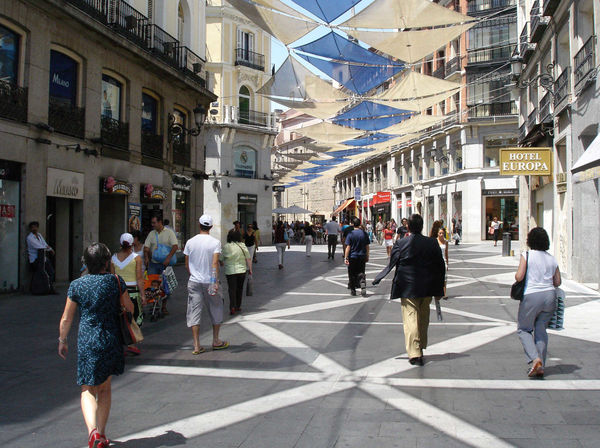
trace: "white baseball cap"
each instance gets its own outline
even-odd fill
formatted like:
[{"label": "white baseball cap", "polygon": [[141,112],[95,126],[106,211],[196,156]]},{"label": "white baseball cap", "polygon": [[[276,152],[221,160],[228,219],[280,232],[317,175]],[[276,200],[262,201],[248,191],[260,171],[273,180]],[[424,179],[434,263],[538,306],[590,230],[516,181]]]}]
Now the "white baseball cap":
[{"label": "white baseball cap", "polygon": [[203,226],[208,227],[212,227],[213,225],[213,220],[211,216],[206,214],[203,214],[199,219],[199,223]]},{"label": "white baseball cap", "polygon": [[125,233],[121,235],[120,239],[120,243],[122,246],[124,242],[126,242],[130,245],[129,246],[133,245],[134,240],[133,236],[129,233]]}]

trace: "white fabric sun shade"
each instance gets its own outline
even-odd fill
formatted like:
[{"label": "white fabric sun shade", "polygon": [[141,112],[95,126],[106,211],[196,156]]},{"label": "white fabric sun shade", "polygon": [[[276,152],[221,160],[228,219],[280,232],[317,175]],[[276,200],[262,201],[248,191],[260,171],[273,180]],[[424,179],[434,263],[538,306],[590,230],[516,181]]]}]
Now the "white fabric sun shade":
[{"label": "white fabric sun shade", "polygon": [[[384,129],[381,131],[390,134],[396,134],[402,136],[409,134],[414,134],[443,121],[449,117],[445,116],[437,116],[420,114]],[[377,145],[385,144],[389,146],[393,145],[395,139],[390,140]]]},{"label": "white fabric sun shade", "polygon": [[410,71],[388,89],[383,92],[372,99],[373,101],[406,110],[420,111],[424,110],[456,93],[460,88],[460,84],[421,74],[414,71]]},{"label": "white fabric sun shade", "polygon": [[310,158],[318,157],[318,154],[314,153],[287,153],[282,155],[292,159],[302,161],[306,161],[312,159]]},{"label": "white fabric sun shade", "polygon": [[295,129],[295,132],[315,140],[319,143],[339,143],[359,136],[365,133],[363,131],[341,126],[327,122],[322,122],[317,124],[297,129]]},{"label": "white fabric sun shade", "polygon": [[423,30],[395,32],[365,31],[353,30],[351,35],[375,48],[408,63],[414,63],[420,60],[459,36],[464,32],[474,25],[474,23],[470,23],[439,28]]},{"label": "white fabric sun shade", "polygon": [[308,19],[302,19],[291,17],[257,5],[252,4],[245,0],[228,0],[228,2],[242,13],[255,24],[285,44],[288,45],[297,40],[319,26],[317,23]]},{"label": "white fabric sun shade", "polygon": [[296,101],[292,99],[286,99],[275,97],[268,95],[262,95],[265,97],[279,104],[317,118],[326,119],[335,115],[349,103],[342,101],[333,102],[335,101],[316,102],[314,101]]},{"label": "white fabric sun shade", "polygon": [[274,162],[281,166],[287,168],[293,169],[297,167],[297,166],[301,164],[301,161],[297,160],[292,160],[294,161],[280,161]]},{"label": "white fabric sun shade", "polygon": [[289,56],[276,72],[274,76],[257,91],[259,94],[303,100],[312,100],[318,102],[333,102],[339,100],[344,100],[349,97],[341,90],[333,87],[330,83],[320,78],[299,62],[293,56]]},{"label": "white fabric sun shade", "polygon": [[292,16],[306,20],[310,20],[308,17],[293,9],[285,4],[279,0],[252,0],[256,3],[264,6]]},{"label": "white fabric sun shade", "polygon": [[339,26],[359,28],[394,29],[415,28],[428,27],[442,25],[457,24],[471,21],[474,19],[427,0],[377,0],[360,12]]}]

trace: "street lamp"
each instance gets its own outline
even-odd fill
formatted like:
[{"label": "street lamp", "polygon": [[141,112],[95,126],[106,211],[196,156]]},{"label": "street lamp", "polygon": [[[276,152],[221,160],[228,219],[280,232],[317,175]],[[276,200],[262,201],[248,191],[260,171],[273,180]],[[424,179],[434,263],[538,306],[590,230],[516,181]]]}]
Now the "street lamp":
[{"label": "street lamp", "polygon": [[206,119],[207,114],[206,109],[201,105],[199,104],[193,109],[194,119],[196,126],[195,128],[186,129],[182,123],[176,122],[174,114],[169,114],[168,118],[169,122],[169,130],[170,140],[173,141],[174,137],[182,135],[186,135],[198,136],[204,123]]},{"label": "street lamp", "polygon": [[515,87],[520,90],[537,84],[546,90],[552,96],[554,96],[554,87],[556,82],[553,75],[554,64],[551,63],[546,66],[546,73],[541,73],[529,80],[522,80],[520,79],[523,67],[523,59],[518,56],[511,57],[511,71],[513,76],[517,81]]}]

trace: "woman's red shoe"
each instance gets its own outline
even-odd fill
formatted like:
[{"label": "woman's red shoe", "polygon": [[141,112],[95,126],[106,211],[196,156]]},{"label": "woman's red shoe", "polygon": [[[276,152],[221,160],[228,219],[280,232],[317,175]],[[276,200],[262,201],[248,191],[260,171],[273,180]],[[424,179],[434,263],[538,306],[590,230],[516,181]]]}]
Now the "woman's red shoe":
[{"label": "woman's red shoe", "polygon": [[89,448],[107,448],[106,439],[101,436],[98,432],[97,429],[93,429],[90,434],[88,440],[88,444]]}]

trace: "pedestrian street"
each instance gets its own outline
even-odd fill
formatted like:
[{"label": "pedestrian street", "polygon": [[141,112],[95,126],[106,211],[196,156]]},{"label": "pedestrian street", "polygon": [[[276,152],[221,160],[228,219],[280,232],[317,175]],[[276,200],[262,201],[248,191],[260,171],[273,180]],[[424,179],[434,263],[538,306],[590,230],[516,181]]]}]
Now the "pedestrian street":
[{"label": "pedestrian street", "polygon": [[[205,446],[228,447],[530,447],[534,446],[597,447],[600,439],[600,384],[598,353],[600,332],[591,319],[600,309],[599,294],[568,280],[562,284],[566,294],[565,331],[551,332],[545,380],[529,380],[515,324],[518,304],[507,297],[518,259],[504,256],[489,244],[451,246],[448,276],[448,300],[442,301],[442,321],[437,320],[433,303],[425,367],[410,366],[405,353],[399,302],[388,300],[392,273],[376,288],[370,286],[373,277],[388,263],[384,248],[374,245],[367,266],[368,296],[351,297],[346,287],[348,277],[338,249],[335,261],[328,261],[325,245],[314,246],[311,258],[305,256],[303,246],[293,246],[285,255],[285,268],[278,271],[275,251],[261,246],[258,263],[254,265],[255,289],[253,297],[244,297],[243,313],[227,320],[220,334],[231,343],[231,349],[192,356],[191,335],[185,324],[185,284],[183,271],[177,270],[180,286],[172,303],[170,317],[142,326],[146,339],[140,346],[143,355],[126,359],[125,375],[113,378],[113,401],[109,429],[115,447]],[[28,400],[8,400],[3,406],[1,440],[6,447],[79,446],[82,423],[72,365],[63,363],[53,351],[38,354],[50,374],[43,377],[36,368],[24,372],[2,369],[2,395],[31,397],[42,388],[46,392],[35,405]],[[48,339],[52,339],[62,303],[62,296],[50,318]],[[201,344],[210,345],[210,324],[204,322]],[[31,365],[31,360],[14,365]]]}]

